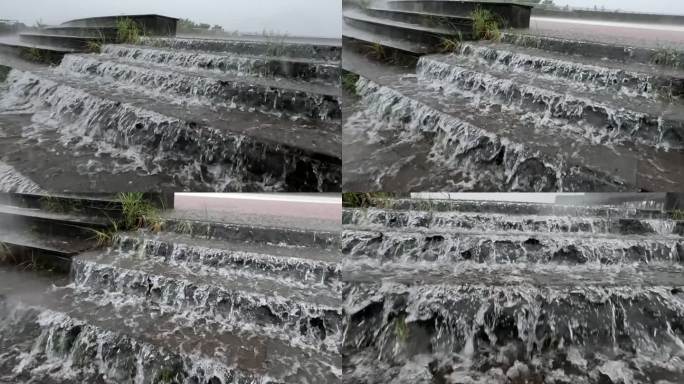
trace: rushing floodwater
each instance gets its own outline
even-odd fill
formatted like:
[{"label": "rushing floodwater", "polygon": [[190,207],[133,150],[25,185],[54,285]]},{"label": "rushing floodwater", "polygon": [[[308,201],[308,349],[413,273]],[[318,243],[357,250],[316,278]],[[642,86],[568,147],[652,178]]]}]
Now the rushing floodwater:
[{"label": "rushing floodwater", "polygon": [[[448,210],[448,204],[421,204],[417,201],[389,204],[396,209],[347,209],[343,215],[344,230],[342,244],[346,259],[343,267],[345,308],[348,322],[344,340],[344,383],[449,383],[477,383],[634,384],[641,383],[674,384],[684,380],[684,245],[675,222],[663,219],[630,217],[626,212],[613,216],[594,209],[572,218],[570,210],[545,208],[532,215],[533,208],[509,203],[484,203],[483,210]],[[477,202],[454,203],[476,208]]]}]

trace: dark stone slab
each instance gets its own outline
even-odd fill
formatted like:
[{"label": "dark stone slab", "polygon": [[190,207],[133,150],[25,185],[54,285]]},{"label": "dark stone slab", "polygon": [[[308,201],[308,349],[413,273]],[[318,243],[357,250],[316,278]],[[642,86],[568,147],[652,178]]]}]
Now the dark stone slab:
[{"label": "dark stone slab", "polygon": [[150,15],[131,15],[111,16],[77,19],[65,22],[60,26],[65,27],[116,27],[119,20],[128,18],[132,20],[142,27],[145,35],[152,36],[176,36],[176,24],[179,19],[160,15],[148,14]]},{"label": "dark stone slab", "polygon": [[450,0],[432,1],[404,0],[388,1],[389,8],[408,11],[415,11],[435,13],[457,16],[467,16],[478,8],[486,9],[499,16],[504,20],[507,27],[518,28],[529,28],[532,6],[505,2],[473,1]]}]

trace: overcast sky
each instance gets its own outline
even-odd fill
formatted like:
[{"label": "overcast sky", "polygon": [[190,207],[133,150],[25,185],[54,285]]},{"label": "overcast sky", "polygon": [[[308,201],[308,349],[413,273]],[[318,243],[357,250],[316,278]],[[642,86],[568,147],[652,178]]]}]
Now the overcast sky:
[{"label": "overcast sky", "polygon": [[143,13],[156,13],[179,18],[188,18],[194,21],[222,25],[226,31],[259,32],[265,30],[288,34],[292,36],[312,36],[341,38],[341,0],[115,0],[0,0],[0,18],[18,20],[32,26],[38,19],[48,24],[58,24],[67,20],[77,18],[108,15]]},{"label": "overcast sky", "polygon": [[567,5],[581,7],[587,7],[591,8],[595,5],[599,7],[604,6],[608,9],[618,9],[628,11],[655,13],[676,14],[684,15],[684,0],[555,0],[554,2],[559,5]]}]

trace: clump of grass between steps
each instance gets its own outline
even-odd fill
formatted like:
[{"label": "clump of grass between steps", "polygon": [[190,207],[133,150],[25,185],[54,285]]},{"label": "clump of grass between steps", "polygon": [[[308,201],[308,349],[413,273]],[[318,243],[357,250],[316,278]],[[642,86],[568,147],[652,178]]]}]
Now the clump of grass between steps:
[{"label": "clump of grass between steps", "polygon": [[680,68],[682,65],[680,58],[680,53],[677,49],[659,48],[654,54],[651,59],[651,63],[664,66],[675,68]]},{"label": "clump of grass between steps", "polygon": [[500,26],[503,25],[500,18],[487,9],[477,8],[472,12],[470,16],[473,20],[473,37],[477,40],[489,40],[500,41],[502,35],[500,30]]},{"label": "clump of grass between steps", "polygon": [[342,198],[343,206],[350,208],[363,208],[376,207],[381,208],[387,206],[390,199],[395,198],[397,194],[385,192],[344,192]]},{"label": "clump of grass between steps", "polygon": [[142,36],[143,36],[143,32],[140,26],[133,20],[129,18],[121,18],[117,20],[117,42],[121,44],[139,44]]},{"label": "clump of grass between steps", "polygon": [[344,73],[342,76],[342,86],[345,91],[351,93],[349,94],[357,95],[356,85],[358,81],[360,76],[356,73],[344,71]]},{"label": "clump of grass between steps", "polygon": [[155,232],[161,231],[164,225],[164,221],[159,214],[159,210],[146,199],[143,193],[137,192],[132,193],[120,193],[116,196],[122,207],[122,214],[119,220],[110,219],[111,225],[105,230],[90,229],[93,233],[93,239],[96,240],[98,246],[106,246],[111,244],[119,231],[125,231],[141,229],[145,228]]},{"label": "clump of grass between steps", "polygon": [[684,221],[684,210],[674,210],[671,215],[673,220],[682,221]]},{"label": "clump of grass between steps", "polygon": [[0,66],[0,83],[5,82],[12,68],[7,66],[1,65]]},{"label": "clump of grass between steps", "polygon": [[6,263],[10,262],[15,264],[16,260],[10,248],[6,243],[2,242],[0,242],[0,262],[5,263]]},{"label": "clump of grass between steps", "polygon": [[22,48],[19,53],[20,57],[28,61],[44,64],[55,65],[59,64],[62,58],[62,53],[54,52],[33,47],[29,48]]}]

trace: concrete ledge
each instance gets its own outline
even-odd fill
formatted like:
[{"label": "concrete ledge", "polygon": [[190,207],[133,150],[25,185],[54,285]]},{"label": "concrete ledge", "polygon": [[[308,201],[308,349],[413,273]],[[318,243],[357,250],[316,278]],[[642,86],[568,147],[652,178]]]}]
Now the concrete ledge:
[{"label": "concrete ledge", "polygon": [[528,5],[504,2],[484,1],[441,0],[436,1],[434,0],[423,1],[413,0],[392,0],[387,3],[391,9],[410,11],[426,12],[444,14],[454,16],[467,16],[476,9],[480,8],[488,10],[504,19],[507,27],[516,28],[529,28],[532,6]]}]

